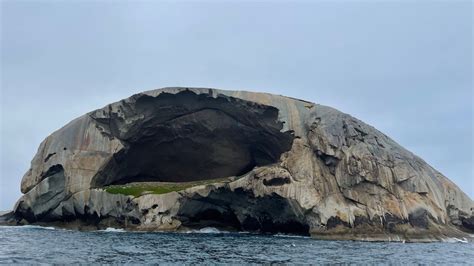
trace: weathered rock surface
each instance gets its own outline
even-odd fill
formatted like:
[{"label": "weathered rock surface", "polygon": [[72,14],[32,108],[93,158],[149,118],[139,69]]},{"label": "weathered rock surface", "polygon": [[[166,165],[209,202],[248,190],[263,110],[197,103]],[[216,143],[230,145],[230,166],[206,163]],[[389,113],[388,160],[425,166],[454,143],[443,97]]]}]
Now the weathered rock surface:
[{"label": "weathered rock surface", "polygon": [[[308,234],[318,238],[343,239],[430,241],[452,236],[461,237],[474,230],[474,202],[452,182],[422,160],[374,128],[348,115],[328,107],[282,96],[260,93],[197,88],[166,88],[137,94],[77,118],[45,139],[41,144],[21,185],[22,196],[14,208],[14,223],[50,223],[97,227],[118,226],[135,230],[174,230],[210,226],[251,231]],[[179,182],[210,179],[228,177],[228,181],[194,187],[165,194],[148,194],[136,197],[109,193],[102,188],[108,185],[147,181]]]}]

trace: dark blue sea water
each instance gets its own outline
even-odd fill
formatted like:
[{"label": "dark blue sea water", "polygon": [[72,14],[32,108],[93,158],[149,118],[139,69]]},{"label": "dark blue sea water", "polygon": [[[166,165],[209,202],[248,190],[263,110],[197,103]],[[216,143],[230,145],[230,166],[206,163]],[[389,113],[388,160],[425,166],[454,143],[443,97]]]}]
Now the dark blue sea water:
[{"label": "dark blue sea water", "polygon": [[209,229],[187,233],[154,233],[124,232],[120,230],[111,230],[88,232],[71,231],[46,227],[30,226],[14,227],[0,226],[0,263],[162,263],[329,263],[356,263],[365,264],[392,263],[403,264],[407,263],[440,264],[474,264],[474,243],[464,243],[453,241],[453,243],[375,243],[351,241],[320,241],[305,237],[277,235],[260,235],[241,233],[227,233]]}]

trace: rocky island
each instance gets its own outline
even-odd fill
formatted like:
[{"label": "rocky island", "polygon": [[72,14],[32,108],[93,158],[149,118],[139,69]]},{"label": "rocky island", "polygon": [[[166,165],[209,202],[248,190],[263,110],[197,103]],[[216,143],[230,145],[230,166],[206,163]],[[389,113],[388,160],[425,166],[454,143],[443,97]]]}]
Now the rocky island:
[{"label": "rocky island", "polygon": [[110,227],[149,231],[170,230],[175,231],[212,226],[229,230],[310,235],[320,239],[343,239],[383,241],[435,241],[450,237],[469,237],[474,231],[474,202],[452,182],[425,162],[374,128],[351,116],[329,107],[273,94],[200,88],[166,88],[140,93],[79,117],[47,137],[41,144],[21,184],[22,195],[12,212],[3,216],[1,221],[12,225],[45,224],[86,230]]}]

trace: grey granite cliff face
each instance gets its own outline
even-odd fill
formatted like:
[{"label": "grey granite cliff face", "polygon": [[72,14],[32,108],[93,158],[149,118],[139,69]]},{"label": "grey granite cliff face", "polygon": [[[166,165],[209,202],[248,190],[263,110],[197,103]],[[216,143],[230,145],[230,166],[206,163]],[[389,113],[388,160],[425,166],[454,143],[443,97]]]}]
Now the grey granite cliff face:
[{"label": "grey granite cliff face", "polygon": [[[111,226],[139,230],[174,230],[210,226],[250,231],[308,234],[318,238],[335,239],[433,241],[449,236],[463,237],[474,230],[474,202],[453,183],[422,160],[374,128],[348,115],[326,106],[272,94],[197,88],[166,88],[140,93],[77,118],[45,139],[41,144],[21,185],[22,196],[15,206],[10,223],[45,223],[97,228]],[[106,187],[140,183],[151,184],[192,182],[202,182],[166,193],[148,191],[135,195],[110,193]]]}]

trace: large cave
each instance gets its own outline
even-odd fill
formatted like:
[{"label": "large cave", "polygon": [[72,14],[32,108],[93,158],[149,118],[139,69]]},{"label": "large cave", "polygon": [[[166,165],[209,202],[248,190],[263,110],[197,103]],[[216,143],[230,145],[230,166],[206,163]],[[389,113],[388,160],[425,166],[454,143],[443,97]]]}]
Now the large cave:
[{"label": "large cave", "polygon": [[203,180],[242,175],[257,166],[271,164],[277,162],[281,154],[290,149],[293,139],[293,132],[281,132],[283,124],[278,118],[278,108],[221,95],[197,94],[191,91],[183,91],[176,94],[162,93],[155,97],[141,94],[135,96],[134,101],[127,103],[123,102],[119,110],[110,110],[106,118],[92,117],[106,134],[121,141],[124,148],[117,152],[93,179],[93,186],[149,181],[180,182]]}]

